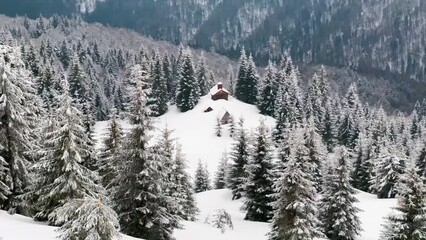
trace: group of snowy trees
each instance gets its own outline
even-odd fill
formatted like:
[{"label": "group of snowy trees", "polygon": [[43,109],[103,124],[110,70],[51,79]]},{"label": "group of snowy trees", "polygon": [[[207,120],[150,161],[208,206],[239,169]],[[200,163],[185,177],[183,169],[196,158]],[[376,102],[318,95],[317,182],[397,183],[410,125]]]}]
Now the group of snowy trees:
[{"label": "group of snowy trees", "polygon": [[102,148],[97,152],[91,135],[93,130],[93,117],[88,106],[92,95],[89,90],[87,76],[82,70],[78,60],[71,60],[68,74],[64,73],[60,79],[51,79],[57,81],[55,100],[51,106],[43,105],[43,92],[37,92],[35,79],[26,67],[19,48],[0,45],[0,208],[6,210],[31,216],[40,221],[48,221],[50,225],[61,226],[63,239],[112,239],[116,237],[120,228],[126,234],[147,239],[172,239],[173,229],[180,227],[180,220],[194,220],[197,211],[190,177],[186,171],[185,159],[170,130],[166,129],[157,141],[153,139],[152,108],[149,104],[153,87],[150,83],[152,66],[148,58],[141,59],[141,63],[131,67],[127,91],[128,103],[126,109],[132,127],[129,133],[124,133],[117,118],[116,110],[112,110],[108,129]]},{"label": "group of snowy trees", "polygon": [[[235,141],[230,153],[223,158],[229,158],[230,162],[222,161],[216,174],[216,182],[221,183],[216,188],[228,187],[232,190],[234,199],[245,197],[246,220],[272,222],[272,229],[268,237],[275,240],[292,239],[312,239],[316,237],[326,236],[331,239],[355,239],[361,230],[356,207],[355,188],[375,194],[380,198],[399,197],[398,215],[389,217],[387,226],[383,234],[384,239],[423,239],[425,235],[424,213],[426,150],[425,132],[426,126],[426,100],[417,103],[413,112],[407,116],[401,113],[389,115],[380,107],[372,107],[361,103],[355,84],[351,84],[345,96],[341,98],[330,91],[326,72],[323,68],[310,79],[306,91],[301,91],[300,76],[290,57],[286,56],[278,66],[270,62],[262,79],[258,80],[257,73],[250,70],[251,61],[243,51],[240,63],[238,77],[235,90],[237,99],[247,102],[255,100],[260,112],[276,118],[276,126],[269,130],[262,121],[254,134],[248,134],[241,121],[233,137]],[[255,91],[256,97],[245,98]]]},{"label": "group of snowy trees", "polygon": [[[167,112],[169,104],[175,104],[183,112],[190,110],[196,105],[200,97],[206,95],[214,84],[214,74],[207,64],[203,53],[195,59],[190,50],[181,46],[177,53],[166,52],[160,54],[158,50],[150,50],[141,45],[139,51],[111,46],[105,46],[101,39],[83,37],[76,40],[59,40],[43,33],[50,31],[58,31],[65,36],[69,35],[70,28],[77,28],[84,25],[81,19],[55,16],[49,19],[40,17],[37,21],[31,21],[26,18],[20,26],[19,20],[16,24],[2,28],[0,43],[7,45],[20,45],[22,57],[26,67],[36,80],[34,87],[43,100],[43,105],[47,108],[55,107],[59,93],[61,84],[58,80],[65,74],[68,78],[71,96],[81,105],[83,113],[90,112],[87,119],[83,120],[88,128],[94,120],[107,120],[111,109],[115,107],[118,112],[123,112],[128,101],[125,97],[128,83],[127,79],[130,67],[140,63],[144,59],[148,59],[150,77],[148,81],[152,88],[148,102],[153,116],[159,116]],[[35,40],[28,43],[28,37]]]}]

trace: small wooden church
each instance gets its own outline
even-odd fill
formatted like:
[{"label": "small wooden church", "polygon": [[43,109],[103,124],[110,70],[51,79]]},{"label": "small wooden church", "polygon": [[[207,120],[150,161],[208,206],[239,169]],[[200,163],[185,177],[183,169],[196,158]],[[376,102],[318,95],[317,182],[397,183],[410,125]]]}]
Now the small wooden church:
[{"label": "small wooden church", "polygon": [[211,98],[211,99],[215,101],[221,99],[228,100],[229,94],[229,93],[225,88],[224,90],[223,85],[220,81],[217,85],[210,90]]}]

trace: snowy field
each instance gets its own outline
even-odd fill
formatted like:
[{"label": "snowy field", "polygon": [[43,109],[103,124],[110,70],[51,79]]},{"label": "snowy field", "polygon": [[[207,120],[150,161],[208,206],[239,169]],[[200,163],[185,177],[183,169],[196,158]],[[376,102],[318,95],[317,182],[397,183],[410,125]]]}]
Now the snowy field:
[{"label": "snowy field", "polygon": [[[208,165],[208,170],[212,176],[215,172],[221,156],[224,151],[229,151],[233,141],[229,134],[228,126],[224,126],[222,132],[222,137],[216,137],[215,132],[216,120],[224,115],[226,110],[235,118],[236,124],[241,116],[245,122],[244,126],[249,132],[253,130],[258,126],[260,121],[263,119],[268,127],[273,128],[275,121],[273,118],[258,114],[257,106],[246,104],[229,96],[229,101],[224,100],[212,101],[209,96],[203,96],[193,110],[183,113],[179,112],[176,106],[171,106],[166,114],[160,117],[155,120],[155,125],[159,130],[163,129],[167,126],[170,129],[174,130],[173,135],[182,146],[183,153],[185,154],[188,161],[188,170],[193,176],[199,159]],[[99,141],[105,133],[108,122],[98,122],[95,127],[96,131],[94,138]],[[209,107],[214,110],[207,113],[203,111]],[[129,128],[129,124],[122,123],[124,129]]]},{"label": "snowy field", "polygon": [[[269,229],[268,224],[262,223],[243,221],[244,214],[240,209],[242,205],[242,201],[231,201],[231,192],[228,190],[216,190],[197,194],[197,202],[200,212],[197,222],[184,222],[184,229],[175,231],[176,240],[267,240],[265,235]],[[54,240],[57,233],[54,227],[49,227],[44,224],[35,222],[30,218],[17,215],[11,216],[4,211],[0,211],[0,239],[5,240]],[[364,230],[358,240],[379,240],[379,236],[384,217],[390,213],[391,209],[396,203],[396,199],[377,199],[375,195],[360,192],[356,195],[360,201],[357,205],[364,211],[359,214],[362,222],[362,226]],[[218,209],[224,209],[231,214],[234,226],[234,230],[229,230],[222,234],[220,230],[212,227],[204,223],[207,216],[212,214]],[[127,236],[123,236],[123,240],[129,240],[136,239]]]},{"label": "snowy field", "polygon": [[[271,127],[275,124],[272,118],[259,115],[255,106],[245,104],[231,97],[228,101],[221,100],[213,101],[208,97],[203,97],[194,109],[185,113],[180,113],[173,105],[167,114],[157,119],[155,125],[160,129],[167,125],[169,129],[174,129],[174,135],[182,146],[187,157],[190,174],[194,174],[197,163],[199,159],[206,163],[212,176],[215,171],[221,155],[232,143],[227,126],[223,130],[223,136],[219,138],[215,134],[216,117],[221,118],[226,110],[237,120],[242,116],[245,120],[245,127],[250,131],[256,127],[261,119],[265,119],[267,126]],[[197,203],[200,210],[197,222],[184,222],[184,229],[174,231],[176,240],[267,240],[265,235],[269,230],[269,225],[265,223],[243,221],[244,214],[240,209],[243,201],[231,201],[231,192],[227,190],[216,190],[197,194]],[[47,226],[42,223],[36,223],[32,219],[17,215],[11,216],[0,210],[0,240],[53,240],[57,234],[54,227]],[[360,192],[356,195],[360,201],[357,206],[363,210],[360,215],[364,231],[358,240],[379,240],[379,236],[384,217],[390,213],[391,209],[396,203],[395,199],[385,200],[377,199],[375,195]],[[204,222],[207,217],[219,209],[225,209],[232,217],[234,228],[222,234],[220,230],[212,227]],[[94,137],[99,142],[105,132],[107,122],[98,122],[96,126],[96,133]],[[203,111],[209,107],[213,108],[213,111],[207,113]],[[123,240],[136,239],[124,235]],[[129,124],[123,123],[124,128],[129,128]]]}]

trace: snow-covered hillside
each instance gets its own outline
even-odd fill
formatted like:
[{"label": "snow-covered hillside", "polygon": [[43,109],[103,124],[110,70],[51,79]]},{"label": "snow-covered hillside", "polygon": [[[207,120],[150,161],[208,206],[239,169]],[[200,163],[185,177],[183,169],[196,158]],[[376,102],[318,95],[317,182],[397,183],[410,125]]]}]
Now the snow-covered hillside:
[{"label": "snow-covered hillside", "polygon": [[[224,151],[228,151],[233,141],[229,134],[229,126],[225,125],[222,130],[223,136],[218,138],[215,134],[216,119],[221,117],[227,111],[235,118],[236,123],[240,117],[244,118],[244,126],[249,130],[253,130],[258,126],[260,121],[264,119],[267,126],[273,128],[275,119],[260,115],[256,107],[242,102],[230,96],[228,101],[224,100],[212,101],[209,95],[201,97],[200,101],[193,110],[183,113],[178,110],[175,105],[170,107],[168,112],[156,120],[156,127],[160,130],[166,127],[174,130],[173,136],[178,139],[187,158],[190,173],[194,174],[199,159],[208,165],[208,169],[211,174],[215,172],[221,155]],[[96,126],[96,132],[95,139],[99,141],[105,132],[107,122],[98,122]],[[214,110],[205,114],[204,110],[210,107]],[[129,128],[129,124],[123,123],[124,129]]]},{"label": "snow-covered hillside", "polygon": [[[169,112],[156,120],[156,125],[159,130],[167,125],[169,129],[174,129],[174,135],[182,146],[188,160],[189,170],[192,175],[195,171],[196,165],[199,159],[208,164],[210,173],[214,173],[221,155],[232,142],[227,125],[223,128],[223,137],[216,137],[215,132],[216,119],[222,117],[226,110],[237,120],[242,116],[245,120],[245,127],[250,130],[255,128],[261,119],[265,119],[266,125],[272,127],[274,123],[274,119],[259,114],[255,106],[243,103],[231,97],[228,101],[222,100],[214,101],[208,96],[204,96],[193,110],[181,114],[175,106],[171,106]],[[197,222],[183,222],[184,229],[176,230],[174,234],[177,240],[259,240],[267,240],[266,234],[269,230],[269,225],[266,223],[243,221],[245,213],[241,210],[242,200],[232,201],[232,196],[230,190],[215,190],[197,194],[197,204],[200,211]],[[53,240],[57,234],[54,227],[47,226],[42,223],[36,223],[32,219],[17,215],[12,216],[0,210],[0,240]],[[396,203],[396,199],[379,199],[374,195],[358,192],[357,197],[360,201],[357,205],[362,211],[359,215],[362,222],[363,231],[358,240],[378,240],[384,216],[388,215]],[[226,210],[232,217],[234,228],[222,234],[220,230],[205,223],[206,218],[220,209]],[[96,126],[96,133],[94,137],[98,142],[98,148],[108,122],[98,122]],[[209,107],[214,109],[208,113],[203,111]],[[123,240],[136,239],[124,235]],[[123,122],[124,128],[129,128],[129,124]]]},{"label": "snow-covered hillside", "polygon": [[[244,214],[240,209],[242,205],[242,201],[231,201],[231,192],[228,190],[216,190],[197,194],[197,201],[200,212],[197,222],[184,222],[184,229],[174,231],[177,240],[267,240],[265,234],[269,231],[269,226],[265,223],[243,221]],[[43,224],[34,222],[32,219],[18,215],[10,216],[5,211],[0,211],[0,239],[7,240],[54,240],[57,233],[54,227],[50,227]],[[361,201],[357,205],[363,210],[360,214],[363,230],[362,235],[357,238],[360,240],[379,240],[379,236],[383,219],[391,210],[390,210],[396,203],[396,199],[378,199],[375,195],[359,192],[356,197]],[[204,223],[207,216],[212,214],[219,209],[224,209],[231,214],[234,227],[234,230],[229,230],[222,234],[220,230],[212,227]],[[135,239],[124,235],[123,240],[130,240]]]}]

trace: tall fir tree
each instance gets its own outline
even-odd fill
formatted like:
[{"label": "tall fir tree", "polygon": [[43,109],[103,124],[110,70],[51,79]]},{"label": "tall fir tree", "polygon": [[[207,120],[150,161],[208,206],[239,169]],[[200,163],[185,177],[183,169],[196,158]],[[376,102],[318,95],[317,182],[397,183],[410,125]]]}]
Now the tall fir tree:
[{"label": "tall fir tree", "polygon": [[399,152],[394,145],[387,144],[386,146],[382,148],[378,157],[375,170],[374,189],[377,193],[378,198],[394,198],[398,193],[396,185],[404,171],[408,160],[404,153]]},{"label": "tall fir tree", "polygon": [[153,65],[153,69],[151,75],[151,86],[152,90],[151,91],[149,105],[150,105],[153,116],[160,116],[167,112],[168,108],[168,104],[167,83],[164,77],[164,73],[161,58],[156,53]]},{"label": "tall fir tree", "polygon": [[255,134],[255,141],[248,163],[245,167],[245,170],[247,174],[247,181],[245,185],[245,200],[243,208],[247,211],[245,218],[247,220],[265,222],[269,221],[272,217],[272,207],[271,207],[273,188],[272,190],[273,182],[273,171],[274,167],[273,160],[273,152],[272,145],[269,133],[263,120],[261,122]]},{"label": "tall fir tree", "polygon": [[269,62],[268,66],[267,66],[265,75],[262,80],[260,86],[257,99],[257,105],[260,112],[262,114],[270,116],[274,116],[275,106],[276,97],[278,89],[277,82],[277,76],[276,69],[273,63]]},{"label": "tall fir tree", "polygon": [[324,171],[323,164],[327,157],[327,151],[325,145],[323,144],[321,136],[318,133],[316,127],[314,118],[312,117],[309,121],[306,128],[304,133],[305,141],[306,146],[309,151],[309,159],[313,168],[311,169],[312,173],[312,179],[317,192],[321,191],[323,183],[323,169]]},{"label": "tall fir tree", "polygon": [[194,189],[196,193],[204,192],[210,190],[211,188],[210,183],[209,174],[206,168],[206,166],[201,163],[201,160],[199,160],[195,174],[195,178]]},{"label": "tall fir tree", "polygon": [[149,93],[147,82],[150,78],[149,73],[149,66],[145,59],[141,64],[134,66],[131,70],[129,92],[131,97],[129,107],[129,115],[130,121],[133,127],[126,137],[124,146],[121,157],[122,163],[119,168],[117,177],[113,181],[114,186],[112,196],[123,232],[134,237],[157,240],[163,240],[172,239],[172,233],[178,219],[175,215],[167,211],[167,207],[171,205],[168,201],[170,200],[163,191],[164,185],[164,180],[168,171],[163,164],[163,159],[158,146],[151,146],[151,134],[153,127],[150,117],[150,110],[147,104]]},{"label": "tall fir tree", "polygon": [[33,81],[30,77],[30,72],[26,68],[21,56],[20,49],[3,45],[0,45],[0,155],[2,168],[1,172],[0,185],[3,185],[0,201],[1,208],[10,212],[26,213],[23,204],[19,196],[25,193],[25,189],[29,183],[27,167],[29,165],[27,152],[31,152],[32,135],[35,118],[30,115],[34,115],[38,112],[35,85]]},{"label": "tall fir tree", "polygon": [[228,185],[232,192],[234,200],[242,197],[244,193],[244,185],[247,179],[247,175],[244,169],[248,162],[249,155],[249,151],[248,138],[246,131],[244,128],[244,121],[241,117],[238,124],[238,129],[235,136],[235,142],[232,147],[230,154],[230,158],[231,162],[230,164],[229,171]]},{"label": "tall fir tree", "polygon": [[354,204],[359,201],[354,197],[355,190],[350,183],[350,175],[348,155],[347,151],[344,147],[340,147],[336,153],[334,167],[335,169],[329,171],[327,175],[324,189],[320,205],[320,212],[319,217],[322,224],[324,234],[330,239],[337,240],[355,240],[361,231],[361,223],[357,213],[361,211]]},{"label": "tall fir tree", "polygon": [[388,217],[380,238],[386,240],[419,240],[426,239],[426,187],[422,178],[417,174],[418,169],[409,166],[405,174],[402,175],[398,183],[398,205],[395,207],[396,213]]},{"label": "tall fir tree", "polygon": [[247,58],[244,50],[242,50],[241,55],[238,76],[235,88],[235,95],[237,99],[246,103],[251,104],[255,104],[257,99],[257,95],[258,77],[256,68],[255,64],[251,55]]},{"label": "tall fir tree", "polygon": [[196,201],[194,195],[193,185],[191,181],[191,178],[187,172],[187,169],[185,157],[182,152],[180,144],[176,148],[174,159],[175,166],[173,174],[173,181],[176,182],[178,187],[175,193],[179,202],[181,209],[178,213],[178,216],[187,221],[195,221],[195,217],[199,211],[196,205]]},{"label": "tall fir tree", "polygon": [[193,109],[198,102],[200,95],[200,91],[195,72],[193,64],[192,55],[188,49],[183,52],[182,63],[181,78],[178,85],[176,100],[177,107],[179,108],[181,112],[185,112]]},{"label": "tall fir tree", "polygon": [[92,151],[91,146],[87,145],[88,139],[82,120],[82,113],[73,105],[72,100],[68,92],[69,89],[67,80],[64,79],[60,106],[56,113],[56,118],[52,123],[52,127],[49,127],[44,136],[44,145],[41,153],[42,157],[32,168],[36,176],[30,194],[32,198],[36,196],[36,200],[34,204],[36,210],[35,219],[40,220],[48,220],[51,225],[60,225],[64,222],[59,221],[59,217],[55,211],[57,209],[72,199],[90,197],[97,199],[101,197],[104,193],[104,189],[97,184],[99,178],[97,174],[84,166],[84,158]]},{"label": "tall fir tree", "polygon": [[214,83],[210,81],[209,71],[206,65],[206,61],[203,51],[202,53],[199,60],[196,71],[197,78],[200,91],[200,96],[204,96],[209,93],[210,88],[212,87]]},{"label": "tall fir tree", "polygon": [[219,162],[216,172],[214,180],[214,189],[222,189],[226,188],[227,183],[228,167],[228,153],[225,151],[222,155]]},{"label": "tall fir tree", "polygon": [[114,107],[111,111],[110,118],[105,138],[103,141],[103,146],[99,157],[98,170],[102,179],[102,185],[107,189],[111,189],[111,183],[117,174],[119,162],[120,151],[123,146],[123,141],[124,133],[120,124],[117,117],[117,112]]},{"label": "tall fir tree", "polygon": [[288,239],[309,240],[323,236],[319,228],[320,223],[317,216],[318,211],[315,200],[316,193],[311,173],[312,166],[309,160],[309,152],[305,145],[303,134],[304,129],[295,129],[292,133],[292,143],[290,156],[284,171],[274,184],[276,195],[276,200],[273,204],[274,214],[272,221],[271,230],[268,235],[270,240],[284,240]]}]

